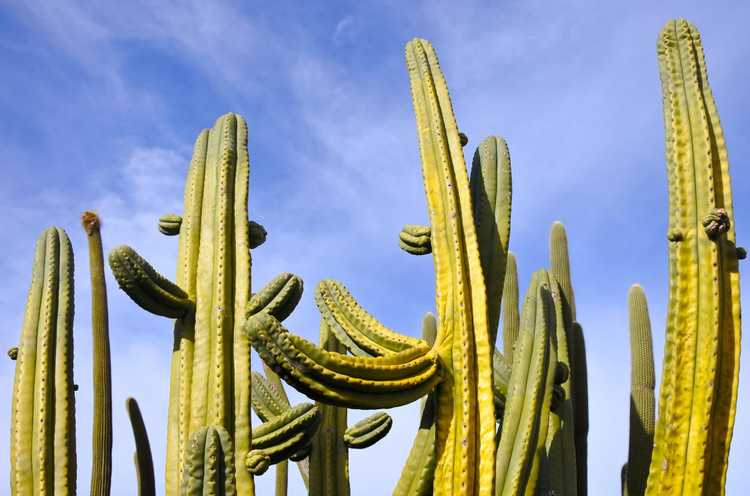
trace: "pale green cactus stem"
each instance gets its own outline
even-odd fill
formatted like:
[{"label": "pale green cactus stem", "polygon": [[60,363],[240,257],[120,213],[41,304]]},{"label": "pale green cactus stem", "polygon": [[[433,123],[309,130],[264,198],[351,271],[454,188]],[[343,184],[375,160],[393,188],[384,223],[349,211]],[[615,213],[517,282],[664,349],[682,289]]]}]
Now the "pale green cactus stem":
[{"label": "pale green cactus stem", "polygon": [[347,429],[344,434],[344,442],[347,447],[354,449],[363,449],[373,445],[386,436],[392,427],[393,421],[388,412],[378,412],[363,419]]},{"label": "pale green cactus stem", "polygon": [[507,262],[510,231],[512,191],[510,156],[506,141],[500,136],[491,136],[484,139],[477,148],[473,158],[470,179],[470,186],[474,220],[481,264],[484,276],[487,299],[488,324],[490,339],[490,346],[494,346],[498,328]]},{"label": "pale green cactus stem", "polygon": [[513,348],[518,336],[520,324],[519,309],[519,295],[517,265],[515,254],[509,250],[507,258],[507,266],[504,283],[502,307],[503,354],[508,364],[512,366],[513,358]]},{"label": "pale green cactus stem", "polygon": [[132,428],[136,449],[134,455],[134,463],[136,470],[138,486],[138,496],[156,496],[154,470],[150,444],[148,437],[147,432],[140,409],[136,400],[132,397],[126,399],[126,407]]},{"label": "pale green cactus stem", "polygon": [[496,348],[493,354],[493,395],[497,420],[502,419],[507,398],[508,386],[510,380],[511,366],[499,351]]},{"label": "pale green cactus stem", "polygon": [[626,473],[625,494],[629,496],[642,496],[645,492],[653,445],[655,418],[655,377],[651,329],[645,293],[639,285],[632,285],[628,295],[630,332],[631,370],[630,419],[628,458]]},{"label": "pale green cactus stem", "polygon": [[[195,430],[208,426],[223,427],[234,442],[236,458],[232,466],[242,466],[251,441],[250,412],[250,343],[241,331],[242,316],[250,296],[250,230],[247,210],[249,170],[247,147],[247,125],[242,117],[231,113],[218,118],[213,128],[202,131],[196,141],[185,187],[184,209],[179,227],[179,242],[176,281],[172,283],[161,276],[131,249],[122,246],[110,253],[110,264],[119,284],[134,301],[149,311],[176,319],[171,370],[167,449],[166,492],[170,495],[180,494],[180,481],[184,471],[188,438]],[[253,494],[253,479],[246,470],[239,470],[236,476],[240,494]]]},{"label": "pale green cactus stem", "polygon": [[82,214],[82,223],[88,239],[89,258],[92,298],[92,343],[93,365],[93,405],[92,466],[90,495],[95,496],[109,496],[111,485],[112,459],[112,419],[111,374],[107,298],[100,221],[96,213],[87,211]]},{"label": "pale green cactus stem", "polygon": [[251,448],[246,457],[246,467],[254,475],[260,475],[265,472],[270,465],[285,461],[310,443],[320,424],[320,413],[317,407],[311,403],[304,403],[290,408],[253,429],[253,438]]},{"label": "pale green cactus stem", "polygon": [[37,240],[33,266],[32,279],[25,310],[16,365],[12,404],[10,442],[11,446],[10,480],[12,496],[22,496],[52,494],[65,496],[76,494],[75,410],[73,374],[73,255],[69,238],[62,229],[52,227],[44,231]]},{"label": "pale green cactus stem", "polygon": [[698,29],[687,21],[681,19],[668,22],[659,34],[657,47],[663,96],[667,167],[669,184],[670,284],[663,370],[653,452],[646,494],[724,495],[728,456],[736,412],[741,328],[740,317],[739,277],[733,220],[733,208],[726,145],[716,106],[708,81],[704,54]]},{"label": "pale green cactus stem", "polygon": [[232,440],[227,430],[220,426],[208,426],[196,430],[190,437],[187,447],[185,465],[181,487],[181,496],[233,496],[240,494],[237,489],[235,474],[243,472],[243,470],[235,471],[235,455]]},{"label": "pale green cactus stem", "polygon": [[549,413],[556,360],[554,348],[551,344],[551,336],[555,331],[556,312],[549,286],[550,276],[543,270],[535,273],[526,295],[521,316],[521,325],[508,390],[508,399],[502,423],[503,428],[497,448],[495,495],[505,496],[535,494],[539,478],[540,465],[545,454],[545,441],[549,424]]},{"label": "pale green cactus stem", "polygon": [[[350,492],[348,449],[344,442],[344,436],[347,426],[347,408],[326,404],[319,401],[317,405],[321,413],[322,420],[318,433],[313,439],[310,457],[310,471],[309,496],[349,496]],[[333,353],[346,353],[346,348],[336,337],[325,320],[321,320],[320,327],[320,341],[322,350]]]},{"label": "pale green cactus stem", "polygon": [[409,224],[404,226],[399,234],[399,245],[402,250],[413,255],[425,255],[432,253],[430,226],[413,225]]},{"label": "pale green cactus stem", "polygon": [[173,236],[179,234],[182,221],[182,216],[172,213],[170,214],[166,214],[159,218],[158,223],[158,228],[161,233],[168,236]]}]

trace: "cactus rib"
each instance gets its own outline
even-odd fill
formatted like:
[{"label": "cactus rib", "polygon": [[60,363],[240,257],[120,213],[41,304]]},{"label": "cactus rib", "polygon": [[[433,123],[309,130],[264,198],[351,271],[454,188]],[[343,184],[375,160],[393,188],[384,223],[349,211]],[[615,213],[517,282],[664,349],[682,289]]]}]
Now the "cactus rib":
[{"label": "cactus rib", "polygon": [[507,258],[507,266],[504,282],[502,308],[503,354],[508,364],[512,365],[513,359],[513,348],[519,332],[520,319],[519,312],[519,296],[518,283],[517,264],[515,254],[509,251]]},{"label": "cactus rib", "polygon": [[227,430],[220,426],[209,426],[198,429],[190,436],[186,456],[181,492],[181,496],[234,496],[238,494],[236,486],[233,443]]}]

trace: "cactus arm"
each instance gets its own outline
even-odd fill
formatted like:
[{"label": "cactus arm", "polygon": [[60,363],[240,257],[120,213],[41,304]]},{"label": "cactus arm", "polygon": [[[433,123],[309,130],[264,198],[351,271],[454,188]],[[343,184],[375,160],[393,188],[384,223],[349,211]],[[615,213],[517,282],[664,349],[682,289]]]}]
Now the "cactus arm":
[{"label": "cactus arm", "polygon": [[432,253],[431,240],[431,231],[430,226],[412,225],[405,225],[399,233],[399,247],[403,250],[413,255],[425,255]]},{"label": "cactus arm", "polygon": [[434,473],[437,459],[435,446],[436,432],[435,414],[436,412],[435,393],[433,392],[426,397],[423,404],[420,425],[393,494],[395,496],[428,496],[433,494]]},{"label": "cactus arm", "polygon": [[297,305],[303,293],[303,282],[300,278],[289,273],[282,273],[273,279],[259,292],[252,296],[245,309],[246,316],[253,315],[262,311],[276,318],[277,320],[282,321],[288,317]]},{"label": "cactus arm", "polygon": [[510,157],[507,144],[503,138],[496,136],[490,136],[482,141],[476,150],[473,159],[470,177],[470,184],[474,219],[481,263],[483,271],[487,296],[488,325],[490,337],[490,345],[494,346],[498,329],[500,308],[506,269],[510,230],[511,202],[512,195]]},{"label": "cactus arm", "polygon": [[182,221],[182,217],[176,214],[165,214],[159,218],[158,223],[158,230],[163,234],[169,236],[173,236],[179,234]]},{"label": "cactus arm", "polygon": [[185,496],[233,496],[237,495],[234,465],[234,448],[229,433],[223,428],[219,426],[210,426],[199,429],[190,436],[186,457],[181,494]]},{"label": "cactus arm", "polygon": [[[321,413],[322,419],[318,434],[313,439],[310,456],[310,465],[309,492],[310,496],[326,496],[330,495],[349,496],[350,492],[348,450],[344,443],[343,437],[347,424],[347,409],[328,404],[318,403],[318,407]],[[326,322],[321,319],[320,328],[320,337],[321,347],[328,352],[335,353],[345,353],[346,349],[343,345],[330,330]]]},{"label": "cactus arm", "polygon": [[391,428],[393,423],[392,418],[385,412],[379,412],[365,418],[347,429],[344,434],[344,441],[347,447],[354,449],[363,449],[372,446],[387,435]]},{"label": "cactus arm", "polygon": [[653,445],[655,414],[654,396],[655,378],[651,330],[646,298],[642,288],[633,284],[628,294],[630,330],[631,362],[630,428],[626,481],[627,494],[634,496],[644,495]]},{"label": "cactus arm", "polygon": [[251,372],[252,404],[254,410],[262,422],[266,422],[272,418],[282,414],[282,413],[290,408],[289,402],[285,402],[276,388],[258,372]]},{"label": "cactus arm", "polygon": [[173,318],[183,317],[192,307],[192,303],[184,291],[160,274],[131,248],[127,246],[120,246],[111,251],[109,257],[109,263],[113,273],[121,289],[127,293],[133,301],[146,310],[157,315]]},{"label": "cactus arm", "polygon": [[507,257],[507,266],[504,283],[502,306],[503,324],[502,322],[503,344],[503,354],[508,364],[512,366],[513,358],[513,347],[518,335],[519,329],[519,297],[517,267],[516,257],[513,252],[509,251]]},{"label": "cactus arm", "polygon": [[29,292],[19,345],[12,402],[11,425],[11,492],[14,496],[32,494],[74,494],[76,489],[75,422],[72,370],[73,364],[72,326],[73,322],[73,256],[70,242],[63,229],[49,228],[40,235],[36,245],[31,286]]},{"label": "cactus arm", "polygon": [[138,496],[155,496],[155,484],[154,471],[151,450],[146,428],[137,401],[133,398],[127,398],[126,403],[126,407],[132,428],[136,448],[134,456],[134,462],[136,470],[138,485]]},{"label": "cactus arm", "polygon": [[86,211],[83,215],[82,221],[88,240],[92,298],[92,317],[93,387],[94,396],[92,466],[90,495],[95,496],[109,496],[111,485],[112,459],[112,415],[111,392],[111,369],[109,337],[107,299],[100,227],[100,220],[95,213]]},{"label": "cactus arm", "polygon": [[[736,408],[740,339],[740,299],[730,183],[725,142],[707,79],[705,61],[698,30],[685,20],[668,21],[660,34],[657,47],[662,85],[670,200],[670,287],[664,360],[664,369],[647,494],[683,493],[688,494],[724,494],[729,445],[733,428]],[[706,231],[702,223],[705,217],[721,213],[725,220],[713,226],[722,229]]]},{"label": "cactus arm", "polygon": [[585,341],[582,326],[575,321],[572,326],[575,342],[573,349],[575,356],[573,360],[575,364],[575,369],[572,374],[573,379],[573,392],[575,412],[575,449],[577,476],[578,496],[586,496],[588,487],[588,468],[587,464],[588,454],[588,448],[587,441],[589,426],[588,399],[588,380]]},{"label": "cactus arm", "polygon": [[437,453],[438,458],[434,484],[435,494],[486,494],[492,491],[494,480],[495,419],[492,401],[491,354],[487,321],[486,296],[472,212],[468,177],[461,144],[447,88],[432,46],[425,40],[415,39],[407,44],[406,56],[416,117],[424,182],[430,216],[431,240],[436,280],[436,303],[440,324],[436,346],[452,376],[438,386]]},{"label": "cactus arm", "polygon": [[316,289],[315,300],[322,316],[326,321],[330,329],[352,354],[365,357],[374,356],[382,356],[388,354],[401,352],[414,347],[424,346],[424,342],[395,332],[384,326],[359,305],[346,288],[341,283],[331,280],[324,280],[319,283]]}]

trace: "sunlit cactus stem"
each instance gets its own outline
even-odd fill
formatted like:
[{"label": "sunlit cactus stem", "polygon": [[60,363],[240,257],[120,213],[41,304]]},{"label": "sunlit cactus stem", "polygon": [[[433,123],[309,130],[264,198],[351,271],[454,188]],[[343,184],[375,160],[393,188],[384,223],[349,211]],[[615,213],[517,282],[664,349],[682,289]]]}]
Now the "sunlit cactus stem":
[{"label": "sunlit cactus stem", "polygon": [[75,410],[73,374],[73,255],[69,238],[62,229],[52,227],[44,231],[37,240],[31,283],[18,347],[12,403],[10,440],[11,450],[10,476],[11,494],[15,496],[48,495],[74,495],[76,491]]},{"label": "sunlit cactus stem", "polygon": [[190,436],[187,448],[185,465],[180,496],[234,496],[238,494],[235,477],[234,455],[234,447],[230,435],[222,426],[211,426],[198,429]]},{"label": "sunlit cactus stem", "polygon": [[100,220],[94,212],[87,211],[82,214],[82,223],[88,239],[89,263],[92,298],[92,341],[93,363],[93,416],[91,496],[109,496],[111,485],[112,461],[112,418],[111,367],[107,299]]}]

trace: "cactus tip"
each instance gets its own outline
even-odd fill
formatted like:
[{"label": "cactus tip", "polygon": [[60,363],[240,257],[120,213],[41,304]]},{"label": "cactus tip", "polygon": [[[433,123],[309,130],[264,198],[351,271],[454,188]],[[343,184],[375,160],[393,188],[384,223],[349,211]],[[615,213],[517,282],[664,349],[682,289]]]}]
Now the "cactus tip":
[{"label": "cactus tip", "polygon": [[81,217],[82,224],[88,235],[92,235],[95,231],[99,230],[101,223],[100,219],[96,213],[92,211],[84,211]]}]

